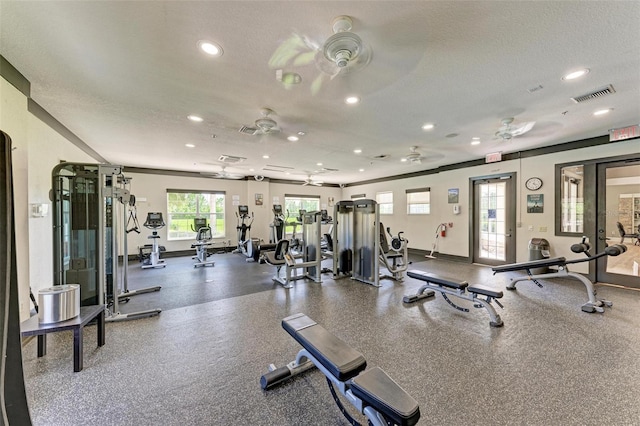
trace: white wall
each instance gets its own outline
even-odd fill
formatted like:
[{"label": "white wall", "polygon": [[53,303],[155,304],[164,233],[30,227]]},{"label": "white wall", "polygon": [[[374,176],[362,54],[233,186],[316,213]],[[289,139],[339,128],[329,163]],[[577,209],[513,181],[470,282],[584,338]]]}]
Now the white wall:
[{"label": "white wall", "polygon": [[[96,162],[92,158],[72,144],[30,113],[27,109],[27,98],[3,78],[0,78],[0,129],[11,137],[14,149],[12,157],[13,162],[14,210],[16,225],[16,235],[20,313],[22,319],[29,317],[29,286],[36,295],[38,289],[51,286],[53,282],[52,228],[51,205],[49,198],[49,191],[51,187],[51,170],[61,160],[81,162]],[[29,205],[34,203],[47,204],[49,208],[49,215],[39,218],[31,217]]]},{"label": "white wall", "polygon": [[[125,175],[132,178],[131,191],[137,198],[137,213],[141,226],[144,221],[148,212],[157,211],[162,212],[166,222],[167,211],[166,194],[166,189],[205,190],[216,190],[225,192],[225,208],[226,222],[225,237],[214,240],[219,242],[230,241],[232,246],[237,246],[236,218],[237,206],[233,202],[233,197],[238,196],[240,205],[249,205],[249,211],[254,214],[254,220],[251,231],[251,237],[261,239],[268,242],[270,229],[269,225],[273,219],[272,206],[274,197],[278,197],[280,204],[284,204],[284,194],[316,195],[321,197],[321,204],[327,204],[329,196],[339,200],[341,188],[333,188],[274,183],[270,183],[267,179],[261,182],[253,180],[232,180],[185,177],[153,174],[135,173],[127,173],[125,168]],[[169,251],[191,250],[192,240],[167,241],[167,227],[159,229],[160,243]],[[139,245],[150,244],[148,237],[152,231],[142,228],[142,234],[129,233],[128,242],[128,254],[137,254]],[[257,206],[255,202],[256,194],[262,194],[263,204]]]},{"label": "white wall", "polygon": [[[394,215],[381,215],[381,222],[391,227],[393,232],[404,231],[409,243],[409,247],[414,249],[431,250],[438,224],[452,222],[454,227],[447,229],[447,236],[438,240],[438,251],[445,254],[466,257],[470,255],[470,211],[472,207],[469,197],[469,178],[515,172],[517,176],[517,206],[516,219],[520,226],[516,230],[517,261],[526,261],[528,257],[528,241],[535,237],[546,238],[550,243],[552,256],[564,256],[575,259],[575,254],[570,251],[570,245],[576,242],[575,237],[555,236],[554,227],[555,202],[554,198],[555,164],[632,154],[638,154],[638,140],[627,141],[534,157],[488,164],[423,176],[378,183],[350,186],[343,190],[342,199],[349,200],[351,195],[366,193],[367,198],[374,199],[377,192],[394,191]],[[431,215],[407,215],[405,189],[431,187]],[[543,187],[534,194],[544,194],[544,212],[540,214],[526,213],[526,195],[532,193],[524,188],[524,182],[529,178],[535,176],[543,179]],[[448,192],[449,188],[458,188],[461,214],[455,216],[452,211],[452,205],[448,203]],[[588,264],[576,264],[571,270],[584,273],[588,272]],[[584,212],[588,215],[596,212]]]}]

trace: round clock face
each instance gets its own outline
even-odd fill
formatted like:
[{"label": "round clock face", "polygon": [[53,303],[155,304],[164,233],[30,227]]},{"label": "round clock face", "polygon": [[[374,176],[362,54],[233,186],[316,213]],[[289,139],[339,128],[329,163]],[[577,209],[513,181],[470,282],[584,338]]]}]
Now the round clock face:
[{"label": "round clock face", "polygon": [[525,184],[526,188],[533,191],[541,188],[543,183],[541,179],[536,177],[532,177],[527,180]]}]

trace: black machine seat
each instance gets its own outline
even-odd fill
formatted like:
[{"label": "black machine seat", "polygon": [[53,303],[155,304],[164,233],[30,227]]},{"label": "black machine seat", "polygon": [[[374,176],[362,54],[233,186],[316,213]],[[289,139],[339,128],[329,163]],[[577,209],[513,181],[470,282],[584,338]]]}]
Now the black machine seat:
[{"label": "black machine seat", "polygon": [[465,290],[468,286],[468,282],[464,281],[457,281],[449,278],[441,277],[422,271],[412,270],[407,272],[408,276],[416,279],[433,283],[442,286],[452,288],[458,290]]},{"label": "black machine seat", "polygon": [[286,263],[285,254],[287,254],[289,247],[289,241],[283,239],[278,242],[275,246],[275,250],[265,252],[265,258],[267,263],[274,266],[281,266]]},{"label": "black machine seat", "polygon": [[367,405],[372,406],[395,424],[406,426],[417,424],[420,414],[418,403],[409,395],[379,367],[374,367],[357,376],[351,380],[351,388],[354,395],[362,400]]},{"label": "black machine seat", "polygon": [[559,257],[555,258],[551,258],[511,264],[502,265],[491,267],[494,273],[502,272],[506,272],[531,269],[535,268],[544,267],[556,266],[561,265],[566,265],[567,262],[565,257]]},{"label": "black machine seat", "polygon": [[307,316],[300,313],[288,317],[282,320],[282,325],[285,330],[314,357],[335,377],[341,381],[349,380],[357,375],[366,368],[366,361],[363,355],[330,333]]}]

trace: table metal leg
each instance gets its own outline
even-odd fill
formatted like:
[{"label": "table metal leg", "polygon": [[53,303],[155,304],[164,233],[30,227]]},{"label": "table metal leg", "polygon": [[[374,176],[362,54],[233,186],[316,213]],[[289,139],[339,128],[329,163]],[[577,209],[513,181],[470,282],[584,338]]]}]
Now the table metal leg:
[{"label": "table metal leg", "polygon": [[97,341],[98,346],[103,346],[105,343],[105,312],[103,311],[98,315],[97,320],[97,337],[98,343]]},{"label": "table metal leg", "polygon": [[43,334],[37,336],[37,357],[42,357],[47,354],[46,353],[46,336],[47,335]]},{"label": "table metal leg", "polygon": [[83,327],[78,327],[73,329],[74,337],[74,372],[80,372],[83,368]]}]

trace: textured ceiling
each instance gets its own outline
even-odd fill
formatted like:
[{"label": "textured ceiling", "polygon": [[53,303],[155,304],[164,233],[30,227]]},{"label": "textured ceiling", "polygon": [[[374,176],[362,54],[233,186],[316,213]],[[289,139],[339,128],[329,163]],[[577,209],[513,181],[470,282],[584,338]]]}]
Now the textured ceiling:
[{"label": "textured ceiling", "polygon": [[[31,97],[108,161],[123,165],[210,173],[220,170],[219,155],[224,154],[247,158],[242,163],[227,166],[227,172],[303,181],[307,174],[329,183],[348,183],[411,172],[484,157],[487,153],[499,151],[507,153],[607,134],[609,129],[640,123],[640,2],[634,1],[495,1],[336,2],[268,1],[185,1],[31,2],[1,1],[0,6],[0,53],[31,82]],[[332,21],[338,14],[353,17],[353,31],[372,49],[370,64],[332,78],[304,55],[281,68],[301,75],[302,83],[288,87],[276,80],[276,70],[268,65],[275,51],[299,37],[305,54],[332,35]],[[273,108],[280,133],[250,136],[237,132],[242,125],[253,126],[263,107]],[[536,121],[530,131],[507,142],[495,137],[504,117],[515,117],[514,124]],[[218,42],[225,51],[221,58],[209,58],[197,49],[199,39]],[[569,99],[611,84],[616,93],[578,104]],[[562,81],[563,74],[585,66],[591,70],[583,79]],[[420,164],[400,162],[413,145],[424,158]],[[343,98],[354,93],[362,99],[360,105],[346,105]],[[297,142],[286,141],[285,136],[302,130],[307,133]],[[591,114],[599,108],[615,108],[607,116],[595,117]],[[185,118],[192,113],[205,118],[203,123],[192,123]],[[427,133],[420,128],[427,121],[437,125]],[[481,145],[471,146],[472,137],[481,137]]]}]

